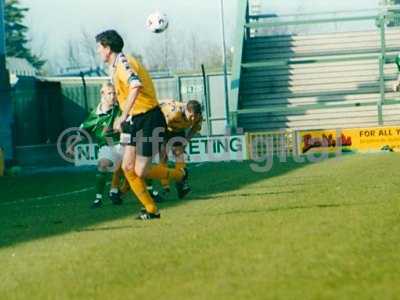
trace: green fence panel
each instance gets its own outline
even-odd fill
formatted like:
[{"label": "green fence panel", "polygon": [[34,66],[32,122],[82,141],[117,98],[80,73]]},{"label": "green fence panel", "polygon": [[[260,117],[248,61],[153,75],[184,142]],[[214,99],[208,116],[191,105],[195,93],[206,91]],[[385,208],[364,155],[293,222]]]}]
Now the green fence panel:
[{"label": "green fence panel", "polygon": [[42,141],[39,123],[40,121],[40,109],[38,104],[38,100],[36,96],[36,90],[35,79],[28,77],[20,77],[18,83],[13,89],[11,94],[14,114],[14,133],[15,143],[17,146],[38,144]]}]

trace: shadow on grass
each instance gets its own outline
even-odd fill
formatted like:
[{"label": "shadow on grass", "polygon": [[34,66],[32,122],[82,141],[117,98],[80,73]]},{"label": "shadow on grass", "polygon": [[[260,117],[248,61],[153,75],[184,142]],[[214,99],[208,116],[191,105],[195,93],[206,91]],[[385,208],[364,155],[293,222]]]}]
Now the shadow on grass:
[{"label": "shadow on grass", "polygon": [[[97,209],[90,209],[89,206],[94,196],[94,190],[89,188],[94,184],[94,172],[87,172],[80,173],[75,172],[66,174],[61,173],[9,178],[0,178],[0,247],[8,247],[20,243],[71,232],[107,230],[117,230],[133,228],[139,228],[146,225],[140,222],[130,225],[119,225],[101,226],[100,223],[130,217],[135,222],[133,217],[139,210],[139,203],[129,196],[122,206],[113,206],[106,198],[104,207]],[[297,169],[307,166],[309,162],[301,164],[290,161],[286,163],[275,163],[269,172],[261,173],[256,173],[251,170],[249,162],[228,162],[204,164],[198,167],[194,166],[190,167],[191,183],[193,191],[187,200],[169,200],[159,205],[162,212],[163,218],[168,218],[168,208],[186,203],[193,200],[206,201],[229,197],[245,197],[282,194],[292,194],[297,192],[289,182],[286,189],[280,190],[271,191],[275,186],[263,183],[259,187],[255,186],[255,193],[232,193],[247,185],[256,183],[269,178],[280,176]],[[313,175],[305,177],[296,177],[290,178],[294,186],[298,184],[297,179],[303,181],[302,186],[312,183]],[[101,227],[89,228],[97,224]],[[76,190],[83,190],[77,194]],[[219,195],[223,193],[228,193],[228,195]],[[169,198],[175,198],[174,194]]]}]

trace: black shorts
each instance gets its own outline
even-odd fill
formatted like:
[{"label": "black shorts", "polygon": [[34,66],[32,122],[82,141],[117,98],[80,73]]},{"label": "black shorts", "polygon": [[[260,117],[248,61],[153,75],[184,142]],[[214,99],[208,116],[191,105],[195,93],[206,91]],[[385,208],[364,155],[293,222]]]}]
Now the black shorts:
[{"label": "black shorts", "polygon": [[168,144],[169,147],[179,147],[184,145],[183,140],[186,136],[185,131],[175,132],[169,131],[167,130],[165,134],[165,142],[166,146]]},{"label": "black shorts", "polygon": [[136,154],[147,157],[151,157],[155,155],[159,152],[160,147],[164,142],[166,127],[166,122],[160,108],[157,107],[145,113],[134,116],[130,116],[126,121],[121,124],[122,133],[121,134],[120,141],[122,145],[130,145],[136,147]]}]

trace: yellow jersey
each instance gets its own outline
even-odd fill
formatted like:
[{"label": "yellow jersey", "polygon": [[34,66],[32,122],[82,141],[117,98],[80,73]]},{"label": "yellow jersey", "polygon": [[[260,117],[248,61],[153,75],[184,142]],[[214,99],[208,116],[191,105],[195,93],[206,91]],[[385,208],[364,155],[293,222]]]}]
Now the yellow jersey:
[{"label": "yellow jersey", "polygon": [[129,114],[132,116],[142,114],[158,106],[159,104],[156,97],[156,92],[151,77],[147,71],[138,60],[130,56],[126,56],[122,53],[119,53],[111,67],[111,74],[112,82],[115,88],[120,109],[123,110],[131,88],[140,87],[139,93]]},{"label": "yellow jersey", "polygon": [[166,120],[168,130],[172,132],[180,132],[186,129],[190,129],[194,132],[198,132],[201,130],[202,118],[195,122],[192,122],[186,118],[185,109],[186,111],[186,104],[178,101],[172,100],[165,100],[160,102],[160,106],[163,114]]}]

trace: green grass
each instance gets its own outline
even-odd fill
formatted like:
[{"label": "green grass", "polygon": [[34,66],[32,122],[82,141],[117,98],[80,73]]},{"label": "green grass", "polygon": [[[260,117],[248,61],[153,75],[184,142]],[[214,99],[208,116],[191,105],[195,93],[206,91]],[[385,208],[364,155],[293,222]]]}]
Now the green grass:
[{"label": "green grass", "polygon": [[[222,163],[205,165],[191,169],[191,180],[194,191],[189,200],[179,201],[170,200],[161,206],[162,219],[149,222],[136,221],[132,218],[139,208],[133,197],[126,199],[123,206],[115,207],[108,203],[101,209],[91,211],[88,207],[92,199],[92,190],[64,196],[50,196],[88,188],[92,185],[93,173],[46,174],[29,177],[0,178],[0,299],[249,299],[394,299],[400,297],[400,250],[399,177],[400,155],[392,153],[370,155],[347,155],[338,159],[330,159],[316,164],[276,163],[269,173],[252,173],[248,163]],[[51,197],[32,199],[47,195]]]}]

